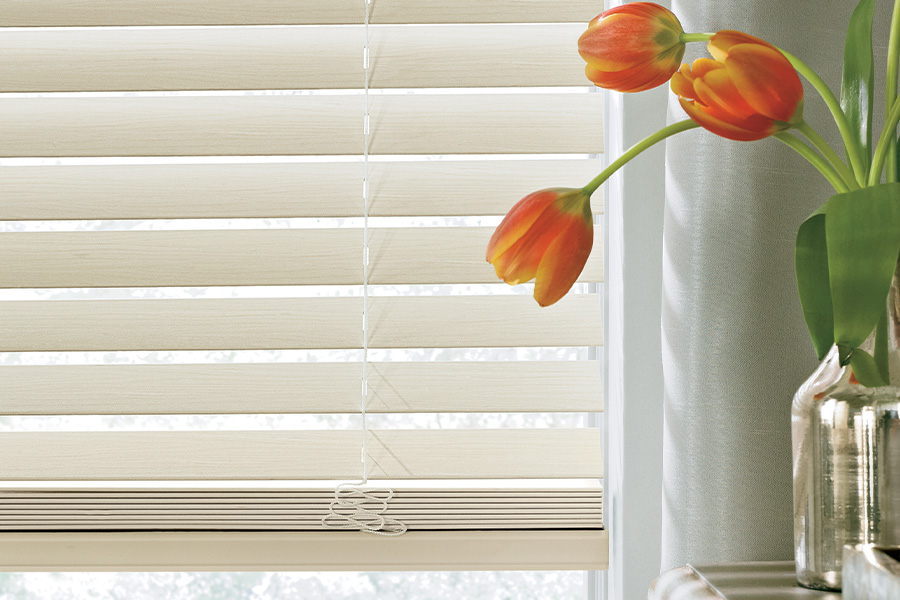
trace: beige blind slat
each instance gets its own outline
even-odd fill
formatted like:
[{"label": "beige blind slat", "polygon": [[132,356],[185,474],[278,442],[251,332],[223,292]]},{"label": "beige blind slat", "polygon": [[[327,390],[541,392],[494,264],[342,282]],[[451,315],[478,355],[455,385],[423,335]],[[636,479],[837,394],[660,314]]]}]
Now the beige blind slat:
[{"label": "beige blind slat", "polygon": [[[364,100],[361,96],[308,95],[292,96],[58,98],[0,98],[0,156],[112,156],[358,154],[362,151],[361,128]],[[376,154],[533,153],[593,153],[602,152],[601,95],[597,94],[431,94],[423,95],[378,95],[371,97],[371,153]]]},{"label": "beige blind slat", "polygon": [[143,568],[164,571],[340,570],[349,571],[393,570],[497,570],[592,569],[605,568],[608,563],[608,533],[605,529],[560,531],[411,531],[388,542],[392,551],[385,552],[385,540],[382,536],[336,535],[332,532],[170,532],[8,533],[0,538],[0,563],[14,571],[96,571],[100,568],[130,571],[140,564]]},{"label": "beige blind slat", "polygon": [[[301,298],[289,299],[102,300],[64,301],[8,301],[0,304],[0,351],[224,350],[307,348],[360,348],[361,298]],[[374,348],[557,346],[602,345],[599,296],[571,295],[553,306],[543,310],[528,296],[373,297],[369,301],[370,346]],[[448,315],[454,319],[454,327],[445,326]]]},{"label": "beige blind slat", "polygon": [[[360,63],[366,38],[362,26],[336,27],[264,28],[228,28],[17,30],[4,32],[0,39],[0,92],[120,91],[125,90],[245,90],[363,88],[365,75]],[[372,88],[572,86],[591,85],[584,75],[584,64],[573,48],[584,28],[581,24],[517,25],[459,25],[410,28],[403,26],[373,27],[370,34],[370,54],[373,68],[369,83]]]},{"label": "beige blind slat", "polygon": [[[5,366],[0,369],[0,414],[108,414],[111,410],[123,414],[359,413],[361,363],[314,363],[33,366]],[[601,411],[599,366],[593,361],[414,362],[377,362],[368,364],[368,413],[495,412]]]},{"label": "beige blind slat", "polygon": [[[0,273],[0,288],[15,288],[315,285],[359,285],[364,282],[360,260],[364,235],[362,229],[261,229],[243,230],[120,232],[69,232],[17,233],[0,236],[0,254],[8,264]],[[413,228],[372,229],[369,239],[370,255],[369,284],[395,284],[498,283],[494,269],[485,259],[485,251],[494,227]],[[579,281],[598,282],[603,279],[600,231],[595,232],[597,251],[593,253]]]},{"label": "beige blind slat", "polygon": [[[271,517],[320,515],[327,510],[331,500],[324,498],[314,502],[251,503],[219,503],[213,504],[198,502],[156,504],[152,503],[103,503],[93,504],[48,502],[14,503],[1,501],[3,508],[2,517],[14,518],[38,515],[57,516],[100,516],[101,511],[105,514],[144,517],[203,515],[208,516],[249,516],[248,514]],[[474,503],[465,501],[451,502],[447,499],[442,503],[392,503],[393,506],[417,518],[432,517],[442,514],[458,518],[465,515],[504,516],[515,516],[517,511],[526,509],[533,514],[546,518],[560,518],[559,509],[567,509],[573,514],[600,514],[600,507],[594,502],[574,503],[552,502],[530,503]]]},{"label": "beige blind slat", "polygon": [[[355,0],[255,0],[251,4],[245,0],[0,0],[0,25],[19,26],[162,25],[213,25],[326,24],[361,23],[364,18],[363,5]],[[371,23],[565,22],[586,22],[602,11],[602,4],[592,0],[568,0],[562,3],[554,0],[447,0],[437,3],[412,0],[379,0],[371,9]]]},{"label": "beige blind slat", "polygon": [[[86,532],[114,530],[120,534],[133,531],[160,530],[189,533],[212,531],[223,531],[232,532],[268,530],[303,532],[323,531],[320,521],[313,520],[307,524],[299,524],[295,518],[276,521],[258,520],[233,522],[222,520],[166,522],[155,519],[148,522],[125,522],[108,519],[89,521],[75,521],[66,517],[56,522],[46,520],[18,522],[14,524],[0,524],[0,529],[5,535],[11,532]],[[430,532],[464,530],[474,532],[478,531],[533,530],[536,535],[545,531],[554,533],[559,530],[582,529],[601,531],[600,519],[578,519],[567,521],[536,522],[528,520],[512,520],[504,522],[415,522],[406,524]],[[394,563],[392,567],[384,570],[398,571],[398,563]],[[546,563],[541,563],[541,570],[546,569]],[[334,536],[334,530],[326,532]],[[484,568],[483,562],[478,568]],[[126,570],[138,570],[133,567]],[[88,569],[95,572],[100,569]]]},{"label": "beige blind slat", "polygon": [[[238,481],[211,481],[157,482],[136,488],[127,484],[98,481],[42,484],[1,481],[0,486],[0,499],[54,499],[66,501],[72,499],[101,502],[112,501],[162,501],[188,499],[192,502],[197,499],[232,501],[246,499],[265,501],[316,499],[332,499],[334,491],[330,484],[316,481],[296,480],[272,482]],[[527,479],[519,480],[496,479],[477,482],[450,480],[379,480],[380,484],[393,486],[397,500],[416,502],[423,498],[429,501],[451,494],[455,497],[478,498],[487,501],[552,501],[559,498],[583,498],[591,502],[602,496],[602,487],[599,481],[580,479],[576,482],[564,480],[543,480]]]},{"label": "beige blind slat", "polygon": [[[144,432],[65,433],[6,433],[0,437],[0,455],[7,457],[0,466],[0,479],[21,480],[88,480],[147,479],[151,480],[214,479],[350,479],[359,477],[360,431],[337,431]],[[550,429],[404,430],[370,431],[370,477],[396,479],[521,478],[601,478],[600,434],[598,429]]]},{"label": "beige blind slat", "polygon": [[[0,220],[109,219],[166,219],[266,217],[350,217],[362,215],[361,200],[362,163],[316,163],[75,166],[0,166]],[[505,214],[518,199],[535,190],[551,187],[584,185],[602,170],[601,160],[543,160],[372,162],[369,166],[371,216],[456,216]],[[592,198],[594,212],[603,213],[601,193]]]}]

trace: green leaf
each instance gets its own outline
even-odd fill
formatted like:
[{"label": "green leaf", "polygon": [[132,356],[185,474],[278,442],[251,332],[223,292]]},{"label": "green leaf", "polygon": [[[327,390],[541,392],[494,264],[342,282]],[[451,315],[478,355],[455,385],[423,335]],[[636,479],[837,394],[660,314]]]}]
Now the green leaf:
[{"label": "green leaf", "polygon": [[846,115],[852,130],[858,134],[858,139],[864,151],[864,159],[867,167],[871,155],[874,90],[874,67],[872,41],[872,27],[876,0],[860,0],[850,20],[845,42],[844,59],[841,95],[841,106]]},{"label": "green leaf", "polygon": [[827,248],[828,274],[833,308],[834,340],[840,347],[856,348],[868,337],[885,311],[887,297],[900,252],[900,183],[889,183],[833,196],[825,205],[825,233]]},{"label": "green leaf", "polygon": [[849,364],[858,381],[865,387],[879,387],[888,385],[888,382],[882,376],[874,358],[866,352],[856,348],[851,354]]},{"label": "green leaf", "polygon": [[823,359],[834,343],[833,313],[828,268],[828,259],[825,232],[825,215],[823,206],[800,226],[796,237],[795,254],[795,265],[798,289],[805,320],[819,360]]}]

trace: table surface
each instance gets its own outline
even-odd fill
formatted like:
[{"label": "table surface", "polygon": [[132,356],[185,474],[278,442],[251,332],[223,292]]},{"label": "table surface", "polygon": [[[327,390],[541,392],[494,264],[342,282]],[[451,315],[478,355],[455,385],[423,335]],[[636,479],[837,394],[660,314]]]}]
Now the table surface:
[{"label": "table surface", "polygon": [[810,590],[797,585],[793,561],[775,562],[737,563],[714,565],[689,565],[664,572],[652,583],[647,600],[841,600],[841,593]]}]

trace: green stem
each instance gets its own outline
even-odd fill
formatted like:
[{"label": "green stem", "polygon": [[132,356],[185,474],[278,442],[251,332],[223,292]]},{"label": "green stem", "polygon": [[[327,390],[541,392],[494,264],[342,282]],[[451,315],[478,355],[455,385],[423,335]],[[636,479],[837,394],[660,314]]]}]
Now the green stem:
[{"label": "green stem", "polygon": [[668,126],[660,130],[637,143],[619,157],[583,188],[583,191],[589,196],[593,194],[596,189],[618,170],[636,156],[648,148],[661,141],[671,136],[687,130],[699,127],[693,120],[687,119]]},{"label": "green stem", "polygon": [[791,54],[779,48],[795,69],[809,81],[822,97],[832,114],[846,146],[849,159],[859,185],[865,185],[865,169],[862,157],[862,150],[852,131],[838,100],[824,81],[805,63]]},{"label": "green stem", "polygon": [[869,186],[877,185],[881,179],[881,173],[888,153],[888,149],[896,144],[894,133],[900,120],[900,99],[896,99],[891,106],[874,154],[872,164],[869,172],[868,183]]},{"label": "green stem", "polygon": [[680,36],[680,41],[684,43],[697,42],[703,42],[708,41],[714,35],[710,33],[682,33]]},{"label": "green stem", "polygon": [[875,329],[874,360],[884,382],[890,382],[888,335],[887,316],[887,312],[883,310]]},{"label": "green stem", "polygon": [[800,139],[788,132],[784,131],[774,135],[775,138],[779,139],[809,161],[831,184],[837,192],[841,193],[849,191],[848,187],[837,173],[822,156],[818,154],[810,147],[803,143]]},{"label": "green stem", "polygon": [[850,190],[855,190],[859,188],[853,173],[826,141],[804,120],[796,127],[828,161]]},{"label": "green stem", "polygon": [[[892,106],[897,96],[898,76],[898,69],[900,69],[900,0],[895,0],[891,24],[888,51],[888,58],[886,78],[886,107]],[[886,182],[896,182],[898,178],[896,152],[896,144],[890,144],[886,159]]]}]

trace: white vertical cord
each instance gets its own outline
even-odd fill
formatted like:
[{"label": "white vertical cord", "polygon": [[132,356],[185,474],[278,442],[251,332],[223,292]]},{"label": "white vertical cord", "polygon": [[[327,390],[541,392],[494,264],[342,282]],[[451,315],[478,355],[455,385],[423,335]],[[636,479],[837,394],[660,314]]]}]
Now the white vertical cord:
[{"label": "white vertical cord", "polygon": [[363,477],[359,483],[343,483],[336,487],[335,498],[331,503],[327,514],[322,520],[322,525],[327,528],[354,529],[385,536],[397,536],[406,532],[408,526],[397,520],[383,515],[388,510],[388,502],[393,496],[393,490],[386,488],[368,488],[368,427],[367,418],[369,338],[368,334],[369,298],[369,167],[370,107],[369,88],[370,66],[369,28],[371,0],[363,0],[365,7],[365,43],[363,55],[364,75],[364,117],[363,121],[364,147],[363,159],[364,167],[362,196],[363,206],[363,282],[362,323],[362,366],[360,407],[362,439],[360,457]]},{"label": "white vertical cord", "polygon": [[363,363],[362,368],[361,413],[363,437],[361,451],[362,473],[362,483],[368,483],[368,437],[367,414],[368,360],[368,305],[369,295],[368,290],[369,280],[369,137],[370,133],[369,92],[370,60],[369,36],[370,0],[364,0],[365,6],[364,84],[364,121],[363,125],[364,141],[363,211],[363,305],[362,328]]}]

